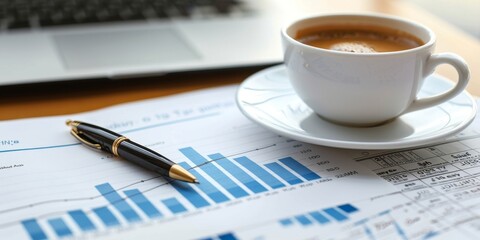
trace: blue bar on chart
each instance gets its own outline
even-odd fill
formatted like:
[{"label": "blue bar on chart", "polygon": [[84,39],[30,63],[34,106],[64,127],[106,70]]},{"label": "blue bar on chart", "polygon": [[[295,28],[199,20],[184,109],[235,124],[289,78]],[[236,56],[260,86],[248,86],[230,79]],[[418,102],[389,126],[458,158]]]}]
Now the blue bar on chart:
[{"label": "blue bar on chart", "polygon": [[238,238],[232,233],[226,233],[218,235],[218,239],[223,240],[237,240]]},{"label": "blue bar on chart", "polygon": [[275,162],[272,162],[264,165],[268,168],[283,179],[287,182],[292,185],[298,184],[303,182],[302,180],[297,177],[289,171],[279,164]]},{"label": "blue bar on chart", "polygon": [[352,213],[358,211],[358,209],[350,204],[343,204],[345,205],[341,205],[337,207],[347,213]]},{"label": "blue bar on chart", "polygon": [[102,194],[104,198],[108,200],[110,204],[112,204],[122,215],[128,222],[136,222],[141,221],[140,217],[130,205],[117,193],[109,183],[105,183],[100,185],[95,186],[98,191]]},{"label": "blue bar on chart", "polygon": [[[434,231],[430,231],[428,232],[424,235],[422,239],[430,239],[434,237],[435,237],[440,234],[440,232]],[[372,237],[371,239],[373,239]]]},{"label": "blue bar on chart", "polygon": [[225,233],[217,235],[217,236],[201,238],[198,240],[218,240],[216,239],[225,240],[236,240],[238,239],[233,233],[229,232],[230,233]]},{"label": "blue bar on chart", "polygon": [[231,194],[236,198],[244,197],[250,195],[239,186],[213,164],[203,164],[208,161],[208,160],[201,155],[192,148],[190,147],[179,149],[182,154],[183,154],[195,164],[197,165],[201,165],[200,168],[224,188]]},{"label": "blue bar on chart", "polygon": [[[369,238],[370,239],[376,239],[376,238],[370,228],[365,225],[364,226],[364,231]],[[425,237],[424,239],[426,239]]]},{"label": "blue bar on chart", "polygon": [[336,220],[339,221],[343,221],[348,219],[349,218],[334,208],[326,208],[328,209],[324,209],[323,211],[332,217]]},{"label": "blue bar on chart", "polygon": [[82,210],[71,210],[73,211],[69,211],[68,213],[70,216],[82,231],[91,231],[96,229],[95,225],[93,223],[88,217]]},{"label": "blue bar on chart", "polygon": [[256,176],[269,186],[274,189],[284,187],[286,186],[275,177],[250,159],[246,157],[242,156],[244,157],[234,158],[234,160],[247,169]]},{"label": "blue bar on chart", "polygon": [[313,211],[315,212],[310,212],[309,215],[315,220],[319,223],[321,224],[325,224],[331,221],[321,213],[317,211]]},{"label": "blue bar on chart", "polygon": [[180,213],[187,211],[187,209],[175,198],[169,198],[167,199],[162,200],[162,201],[171,212],[175,214]]},{"label": "blue bar on chart", "polygon": [[393,222],[398,235],[400,236],[400,239],[409,239],[409,238],[406,234],[405,232],[395,220],[394,222]]},{"label": "blue bar on chart", "polygon": [[287,219],[283,219],[279,221],[282,226],[288,226],[293,225],[293,223],[292,219],[288,218]]},{"label": "blue bar on chart", "polygon": [[199,182],[199,184],[194,185],[196,186],[202,191],[211,199],[215,202],[217,203],[221,203],[229,200],[229,198],[213,185],[205,178],[200,174],[189,166],[187,163],[183,162],[179,163],[177,163],[181,166],[186,169],[190,169],[189,172],[195,176]]},{"label": "blue bar on chart", "polygon": [[98,208],[94,208],[93,210],[94,212],[107,227],[112,227],[120,225],[120,223],[118,220],[108,208],[109,207],[100,207]]},{"label": "blue bar on chart", "polygon": [[31,238],[31,239],[36,240],[40,240],[47,239],[47,237],[45,233],[42,229],[40,225],[38,223],[36,219],[29,219],[21,222],[23,226],[27,231]]},{"label": "blue bar on chart", "polygon": [[390,210],[386,210],[381,212],[380,212],[376,215],[380,216],[390,214],[391,211]]},{"label": "blue bar on chart", "polygon": [[291,157],[287,157],[285,158],[279,159],[279,161],[300,175],[307,180],[314,180],[322,178],[314,172],[309,169]]},{"label": "blue bar on chart", "polygon": [[213,160],[238,180],[253,192],[256,193],[267,191],[267,189],[254,179],[247,173],[221,154],[217,153],[213,154],[207,156]]},{"label": "blue bar on chart", "polygon": [[123,192],[151,219],[155,218],[159,218],[163,216],[162,215],[160,211],[137,189],[133,189],[131,190],[127,190]]},{"label": "blue bar on chart", "polygon": [[194,206],[197,208],[200,208],[205,207],[210,205],[210,203],[204,198],[194,189],[187,183],[178,181],[174,181],[170,183],[172,187],[173,187],[184,197]]},{"label": "blue bar on chart", "polygon": [[66,224],[63,219],[59,218],[52,218],[54,219],[49,219],[48,222],[55,232],[58,237],[65,237],[70,236],[72,235],[72,231],[70,230]]},{"label": "blue bar on chart", "polygon": [[296,217],[295,215],[295,218],[301,225],[306,226],[311,225],[314,223],[304,215],[297,215]]}]

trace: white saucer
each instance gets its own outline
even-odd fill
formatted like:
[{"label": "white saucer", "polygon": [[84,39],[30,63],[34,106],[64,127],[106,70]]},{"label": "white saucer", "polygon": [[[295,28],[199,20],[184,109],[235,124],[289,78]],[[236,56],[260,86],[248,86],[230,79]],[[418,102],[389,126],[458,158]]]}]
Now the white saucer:
[{"label": "white saucer", "polygon": [[[284,64],[263,70],[247,78],[241,85],[237,93],[237,103],[241,111],[250,119],[279,134],[296,140],[325,146],[356,149],[386,149],[403,148],[427,144],[442,140],[464,129],[474,119],[476,112],[476,104],[472,97],[465,91],[449,101],[438,106],[410,113],[403,115],[391,122],[375,127],[362,128],[342,126],[324,120],[317,116],[295,93],[290,85]],[[451,82],[437,75],[433,75],[427,78],[421,92],[420,97],[435,95],[452,87]]]}]

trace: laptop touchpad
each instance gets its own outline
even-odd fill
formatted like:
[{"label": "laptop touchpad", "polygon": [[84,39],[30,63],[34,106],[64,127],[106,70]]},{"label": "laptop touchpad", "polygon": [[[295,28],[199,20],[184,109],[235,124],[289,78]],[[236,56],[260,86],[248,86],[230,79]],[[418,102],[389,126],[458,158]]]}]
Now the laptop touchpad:
[{"label": "laptop touchpad", "polygon": [[189,45],[185,41],[175,30],[166,28],[167,29],[151,29],[127,31],[120,31],[100,32],[81,34],[55,35],[54,40],[61,54],[67,69],[75,70],[80,69],[103,68],[128,67],[174,63],[181,61],[188,61],[200,59],[199,54]]}]

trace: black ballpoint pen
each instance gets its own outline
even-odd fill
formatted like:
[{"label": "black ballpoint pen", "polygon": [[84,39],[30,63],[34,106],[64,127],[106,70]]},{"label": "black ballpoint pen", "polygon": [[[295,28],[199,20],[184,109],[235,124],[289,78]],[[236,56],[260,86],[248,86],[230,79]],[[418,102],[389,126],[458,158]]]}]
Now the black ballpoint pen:
[{"label": "black ballpoint pen", "polygon": [[108,152],[134,163],[165,176],[175,179],[193,183],[198,183],[197,179],[190,173],[179,165],[173,162],[167,158],[154,151],[134,142],[119,134],[104,128],[87,123],[77,121],[67,120],[66,124],[71,127],[71,134],[84,144],[90,147]]}]

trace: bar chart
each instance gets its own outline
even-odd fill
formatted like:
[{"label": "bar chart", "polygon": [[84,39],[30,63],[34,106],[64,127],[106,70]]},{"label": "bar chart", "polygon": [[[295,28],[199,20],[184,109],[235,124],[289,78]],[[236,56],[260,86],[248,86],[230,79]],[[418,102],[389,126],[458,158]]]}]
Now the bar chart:
[{"label": "bar chart", "polygon": [[[334,234],[340,235],[337,231],[344,233],[351,232],[351,229],[356,229],[363,228],[368,229],[367,225],[376,224],[386,219],[370,222],[372,217],[365,217],[365,211],[362,210],[369,201],[363,202],[347,203],[299,212],[275,219],[266,222],[249,228],[239,228],[227,233],[222,233],[199,239],[317,239],[312,236],[318,236],[318,239],[336,239],[335,237],[331,238],[328,236],[332,234],[332,228]],[[353,235],[344,234],[348,236],[343,239],[365,239],[363,238],[357,238]],[[389,213],[387,210],[378,215],[388,215]],[[396,226],[397,232],[401,232],[401,226]],[[222,238],[222,236],[227,234],[228,238]],[[368,239],[384,239],[382,238],[365,238]],[[264,231],[264,229],[269,229],[272,231]]]},{"label": "bar chart", "polygon": [[360,210],[352,204],[344,204],[333,207],[313,211],[303,214],[296,215],[292,217],[282,219],[277,222],[284,227],[288,227],[296,225],[299,225],[307,227],[313,225],[325,225],[330,223],[347,221],[349,219],[349,215],[357,212]]},{"label": "bar chart", "polygon": [[[99,184],[94,187],[105,200],[105,205],[87,209],[73,209],[61,216],[57,216],[43,220],[33,218],[23,220],[22,224],[31,239],[48,239],[46,228],[50,228],[55,235],[59,238],[75,236],[75,232],[85,233],[97,231],[106,228],[113,228],[128,224],[134,224],[181,214],[194,210],[269,191],[279,188],[316,180],[322,177],[290,156],[267,163],[259,164],[244,155],[230,159],[219,153],[208,154],[206,158],[192,147],[178,149],[191,163],[181,162],[179,164],[196,176],[201,184],[191,184],[174,180],[169,185],[175,189],[177,195],[162,199],[152,199],[145,196],[140,189],[135,188],[118,191],[108,182]],[[324,211],[335,211],[334,207]],[[162,211],[159,209],[168,209],[169,212]],[[39,221],[45,221],[42,227]],[[75,226],[68,225],[73,222]]]}]

